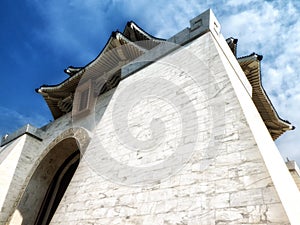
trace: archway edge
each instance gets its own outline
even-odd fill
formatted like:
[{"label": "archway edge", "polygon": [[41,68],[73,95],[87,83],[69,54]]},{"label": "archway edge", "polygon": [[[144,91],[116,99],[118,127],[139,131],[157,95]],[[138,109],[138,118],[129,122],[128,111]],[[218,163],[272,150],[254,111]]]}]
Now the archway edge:
[{"label": "archway edge", "polygon": [[79,150],[84,149],[88,144],[90,140],[89,132],[84,128],[80,127],[74,127],[67,129],[60,133],[54,140],[49,143],[47,147],[43,150],[41,154],[35,162],[25,182],[25,189],[27,185],[32,176],[42,161],[53,148],[63,141],[69,138],[73,138],[76,140]]},{"label": "archway edge", "polygon": [[39,167],[43,161],[51,152],[53,150],[63,142],[67,140],[67,139],[71,139],[75,140],[77,145],[78,149],[84,149],[88,144],[90,140],[89,132],[85,129],[81,127],[72,127],[74,128],[69,128],[65,130],[58,135],[44,148],[36,159],[30,170],[27,174],[26,178],[22,186],[21,190],[17,199],[18,199],[13,210],[12,211],[7,221],[8,223],[6,224],[10,224],[12,222],[14,215],[18,210],[19,207],[22,202],[23,196],[26,192],[28,186],[35,173],[39,168]]}]

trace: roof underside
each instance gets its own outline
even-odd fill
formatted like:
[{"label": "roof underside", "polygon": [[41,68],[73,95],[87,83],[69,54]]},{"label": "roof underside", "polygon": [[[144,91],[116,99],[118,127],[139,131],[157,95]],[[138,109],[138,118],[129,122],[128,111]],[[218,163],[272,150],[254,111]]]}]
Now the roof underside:
[{"label": "roof underside", "polygon": [[261,116],[274,141],[276,139],[286,131],[294,129],[294,127],[287,121],[280,118],[277,113],[266,93],[262,85],[261,78],[261,71],[260,67],[262,56],[261,56],[254,53],[248,56],[239,58],[238,61],[240,65],[248,79],[253,89],[252,98],[253,101]]}]

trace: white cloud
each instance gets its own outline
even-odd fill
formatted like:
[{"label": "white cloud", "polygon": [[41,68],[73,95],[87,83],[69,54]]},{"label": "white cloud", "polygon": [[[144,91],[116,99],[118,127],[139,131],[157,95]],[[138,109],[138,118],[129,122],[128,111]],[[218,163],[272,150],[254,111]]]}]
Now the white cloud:
[{"label": "white cloud", "polygon": [[[127,1],[115,0],[110,1],[108,0],[104,1],[92,0],[83,1],[75,0],[31,1],[27,1],[34,6],[45,20],[46,26],[41,38],[46,38],[58,45],[62,47],[66,46],[80,47],[80,41],[84,42],[88,37],[93,39],[106,32],[110,32],[116,29],[123,29],[123,27],[111,27],[109,21],[121,19],[124,26],[127,21],[123,21],[121,17],[125,17],[130,20],[134,18],[139,18],[139,24],[143,24],[145,29],[149,28],[155,35],[165,38],[174,34],[189,25],[189,20],[207,8],[207,6],[195,0],[190,1],[182,0],[166,1],[163,3],[159,1],[154,1],[150,3],[147,1],[137,1],[131,0]],[[85,31],[88,33],[79,33]],[[87,46],[81,46],[82,49]],[[108,40],[108,37],[103,38]]]},{"label": "white cloud", "polygon": [[240,6],[244,6],[250,4],[255,4],[253,3],[258,4],[256,3],[260,1],[256,0],[246,0],[240,1],[234,0],[230,0],[226,3],[230,6],[236,7]]},{"label": "white cloud", "polygon": [[[42,19],[41,23],[44,25],[40,30],[35,30],[35,38],[49,46],[57,55],[69,52],[76,59],[84,64],[90,62],[87,60],[91,60],[96,56],[100,49],[91,48],[97,43],[99,43],[99,48],[104,45],[113,28],[108,25],[107,21],[109,21],[111,12],[109,12],[109,1],[101,1],[89,0],[83,1],[73,0],[33,1],[28,0],[28,4],[31,4],[39,13]],[[105,37],[101,36],[104,32]]]},{"label": "white cloud", "polygon": [[13,109],[2,107],[0,105],[0,136],[7,134],[5,133],[10,133],[15,131],[21,127],[29,123],[36,127],[40,127],[48,122],[50,122],[43,116],[38,114],[34,114],[26,116],[21,112],[19,112]]},{"label": "white cloud", "polygon": [[[227,36],[233,36],[239,39],[239,43],[238,49],[240,54],[247,54],[251,51],[260,51],[260,53],[274,51],[273,46],[271,48],[270,44],[275,43],[277,38],[275,34],[279,34],[281,26],[279,9],[275,8],[271,3],[261,1],[260,3],[255,4],[255,6],[241,9],[241,11],[238,10],[237,13],[231,14],[228,12],[226,12],[225,16],[222,16],[223,19],[221,24],[223,28],[222,31]],[[269,44],[266,43],[266,39],[267,40]]]}]

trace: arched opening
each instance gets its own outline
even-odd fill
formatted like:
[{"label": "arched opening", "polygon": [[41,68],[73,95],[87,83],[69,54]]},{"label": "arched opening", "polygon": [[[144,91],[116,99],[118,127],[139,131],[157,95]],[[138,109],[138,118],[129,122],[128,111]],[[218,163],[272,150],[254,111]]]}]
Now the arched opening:
[{"label": "arched opening", "polygon": [[40,208],[38,216],[35,222],[36,225],[45,224],[49,224],[67,188],[72,178],[79,163],[79,158],[80,154],[78,149],[71,155],[70,155],[57,171],[52,181],[51,182],[43,201],[42,205]]},{"label": "arched opening", "polygon": [[42,160],[32,176],[21,198],[17,208],[22,217],[22,224],[36,224],[40,225],[49,224],[65,192],[78,166],[80,158],[80,154],[75,138],[67,138],[55,145]]}]

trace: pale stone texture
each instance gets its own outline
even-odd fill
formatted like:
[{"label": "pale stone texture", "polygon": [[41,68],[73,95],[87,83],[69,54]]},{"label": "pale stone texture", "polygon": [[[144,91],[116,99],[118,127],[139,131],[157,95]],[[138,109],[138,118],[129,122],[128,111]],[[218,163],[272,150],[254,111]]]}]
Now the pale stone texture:
[{"label": "pale stone texture", "polygon": [[[24,134],[12,142],[0,148],[0,157],[1,159],[0,170],[5,172],[0,174],[1,178],[4,182],[0,185],[1,201],[0,224],[4,223],[10,220],[14,212],[18,215],[19,214],[18,207],[19,202],[24,194],[29,181],[31,177],[39,165],[39,164],[52,149],[60,142],[69,137],[77,138],[76,133],[81,133],[77,130],[72,128],[71,115],[69,114],[56,120],[45,127],[41,128],[41,135],[43,142],[27,134]],[[85,135],[81,134],[82,139],[78,138],[78,141],[84,142]],[[57,163],[54,159],[53,166]],[[39,194],[40,190],[34,190]],[[11,175],[6,176],[8,172]],[[11,223],[14,224],[22,224],[20,223]],[[9,165],[5,162],[9,161]],[[33,201],[32,207],[35,205]]]},{"label": "pale stone texture", "polygon": [[[1,185],[1,201],[2,199],[0,218],[0,223],[3,223],[12,212],[13,208],[16,204],[16,201],[19,197],[24,189],[24,183],[34,164],[35,164],[39,154],[39,152],[35,150],[39,149],[41,142],[25,134],[18,139],[11,143],[7,147],[8,149],[4,148],[7,146],[2,147],[1,152],[1,156],[3,156],[3,162],[9,161],[9,164],[7,168],[5,163],[1,163],[0,169],[1,171],[5,170],[9,173],[13,173],[12,176],[5,176],[5,173],[1,173],[1,180],[4,180],[5,185],[9,185],[9,189]],[[8,148],[13,145],[13,150]]]},{"label": "pale stone texture", "polygon": [[289,161],[287,162],[286,163],[286,164],[294,180],[297,185],[297,186],[300,191],[300,171],[298,166],[296,162],[294,161]]}]

